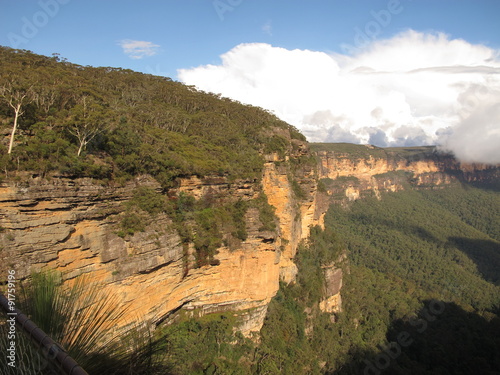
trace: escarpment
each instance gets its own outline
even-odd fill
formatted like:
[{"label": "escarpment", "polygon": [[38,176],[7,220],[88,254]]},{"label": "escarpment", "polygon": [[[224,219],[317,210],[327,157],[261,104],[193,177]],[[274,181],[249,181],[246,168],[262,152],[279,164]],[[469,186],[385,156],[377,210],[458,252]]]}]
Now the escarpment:
[{"label": "escarpment", "polygon": [[300,144],[296,152],[281,159],[276,155],[264,165],[264,173],[262,181],[263,189],[267,197],[269,204],[275,208],[275,212],[279,220],[279,227],[281,242],[280,279],[287,283],[294,281],[297,273],[297,267],[293,261],[300,241],[309,237],[309,228],[314,225],[322,225],[322,208],[317,201],[317,190],[316,161],[309,151],[306,144]]},{"label": "escarpment", "polygon": [[330,196],[330,200],[337,203],[343,203],[374,195],[379,198],[381,192],[393,192],[408,189],[442,188],[453,183],[472,183],[495,184],[500,176],[500,169],[498,165],[463,163],[457,160],[451,155],[438,152],[434,147],[396,148],[390,148],[384,149],[368,145],[328,144],[313,144],[312,147],[318,157],[318,176],[320,180],[320,188]]},{"label": "escarpment", "polygon": [[[311,150],[306,142],[293,139],[285,151],[267,154],[260,179],[232,179],[225,176],[187,176],[177,179],[173,187],[165,188],[149,175],[138,176],[124,184],[111,183],[103,184],[89,178],[71,178],[54,175],[49,178],[26,175],[4,180],[0,186],[0,243],[1,273],[14,268],[19,279],[27,278],[33,271],[56,270],[68,281],[82,274],[110,289],[129,307],[124,324],[138,316],[155,324],[174,320],[180,311],[195,316],[216,312],[230,311],[239,317],[239,329],[246,335],[259,331],[262,326],[269,302],[278,291],[280,280],[289,283],[295,281],[297,270],[294,259],[300,242],[309,236],[309,227],[321,224],[330,203],[343,203],[371,195],[380,196],[380,192],[416,188],[434,188],[460,181],[486,182],[499,178],[498,166],[460,164],[451,157],[434,154],[397,154],[368,147],[352,145],[358,153],[326,149],[313,145]],[[338,265],[344,258],[339,258],[335,263],[323,265],[325,281],[324,297],[318,308],[332,314],[341,311],[342,270]],[[191,203],[202,207],[196,212],[183,208],[182,214],[164,209],[152,214],[130,206],[142,188],[181,210],[182,198],[192,197]],[[217,211],[240,225],[221,223],[221,233],[213,234],[210,229],[212,207],[236,207],[237,202],[241,202],[242,211]],[[141,228],[124,232],[123,222],[138,212]],[[190,238],[182,230],[187,228],[194,228]],[[204,253],[211,246],[217,250]]]},{"label": "escarpment", "polygon": [[[111,291],[129,308],[121,326],[137,318],[156,324],[175,321],[181,315],[195,316],[215,312],[231,311],[238,316],[239,329],[246,335],[260,330],[270,301],[278,290],[280,281],[293,283],[299,271],[294,261],[301,241],[308,238],[311,226],[322,225],[324,215],[332,203],[344,204],[370,195],[381,196],[381,192],[441,187],[454,182],[489,182],[500,177],[498,166],[460,164],[451,157],[434,152],[432,148],[382,149],[371,146],[336,144],[308,144],[299,132],[267,111],[197,90],[164,77],[157,77],[118,68],[99,68],[85,67],[34,54],[28,51],[0,48],[0,54],[9,74],[2,78],[4,85],[11,85],[10,75],[28,83],[37,99],[23,108],[22,123],[14,137],[12,131],[13,114],[7,101],[0,101],[0,164],[3,178],[0,182],[0,275],[14,269],[20,281],[41,270],[57,270],[67,284],[81,275]],[[339,260],[329,261],[322,265],[325,282],[320,309],[333,314],[341,310],[342,271]],[[101,125],[90,130],[95,137],[84,142],[73,135],[90,128],[81,118],[82,106],[93,110]],[[12,140],[13,154],[5,153]],[[12,89],[23,91],[23,85]]]},{"label": "escarpment", "polygon": [[[174,187],[166,190],[148,175],[137,177],[123,185],[100,184],[88,178],[72,179],[60,176],[45,178],[26,175],[19,181],[5,180],[0,187],[1,232],[0,237],[2,274],[13,268],[20,280],[34,272],[44,270],[59,270],[66,281],[83,274],[110,289],[129,307],[127,317],[131,319],[138,317],[156,323],[174,319],[177,312],[182,310],[194,316],[214,312],[233,311],[240,319],[240,330],[247,335],[261,329],[269,301],[278,291],[280,279],[289,282],[294,280],[296,269],[293,260],[299,241],[308,236],[308,227],[319,222],[315,204],[316,186],[315,166],[305,143],[297,141],[296,150],[281,156],[270,155],[264,166],[262,180],[231,180],[223,176],[189,176],[178,179]],[[198,247],[203,248],[201,228],[195,229],[192,240],[184,239],[178,227],[187,227],[210,212],[212,205],[234,204],[245,201],[242,235],[225,233],[212,256],[202,261]],[[139,189],[145,189],[179,205],[178,200],[189,195],[195,202],[209,203],[198,212],[188,212],[181,222],[173,220],[172,213],[162,212],[152,215],[140,214],[143,228],[129,233],[122,231],[124,219],[134,214],[127,208]],[[275,217],[269,204],[275,207]]]}]

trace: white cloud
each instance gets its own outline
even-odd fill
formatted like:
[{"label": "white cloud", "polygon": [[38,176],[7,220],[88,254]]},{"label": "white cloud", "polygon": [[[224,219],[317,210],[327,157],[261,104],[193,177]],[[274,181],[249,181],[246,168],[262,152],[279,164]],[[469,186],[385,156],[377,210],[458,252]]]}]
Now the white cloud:
[{"label": "white cloud", "polygon": [[127,40],[122,40],[118,43],[122,48],[124,53],[133,59],[142,59],[142,58],[156,55],[160,46],[147,41],[141,41],[133,40],[125,39]]},{"label": "white cloud", "polygon": [[222,64],[179,70],[179,79],[189,85],[271,110],[279,117],[296,126],[312,141],[345,141],[390,146],[440,144],[466,161],[500,163],[500,52],[481,45],[474,45],[462,40],[453,40],[444,34],[426,34],[410,30],[387,40],[375,41],[356,55],[329,54],[307,50],[288,50],[261,43],[240,44],[221,56]]}]

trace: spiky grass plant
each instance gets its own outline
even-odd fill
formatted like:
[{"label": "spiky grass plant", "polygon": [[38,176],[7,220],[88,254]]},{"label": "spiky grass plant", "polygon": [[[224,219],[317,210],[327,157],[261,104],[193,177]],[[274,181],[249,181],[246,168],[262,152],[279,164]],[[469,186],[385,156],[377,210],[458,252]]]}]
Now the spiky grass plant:
[{"label": "spiky grass plant", "polygon": [[166,374],[167,369],[162,365],[163,357],[161,349],[162,339],[154,339],[150,326],[144,322],[133,323],[127,332],[116,333],[117,322],[124,318],[127,307],[120,303],[118,298],[98,284],[92,282],[86,277],[78,277],[68,286],[62,283],[59,275],[53,272],[32,274],[31,281],[23,289],[21,308],[39,327],[55,341],[90,374],[154,374],[161,369]]}]

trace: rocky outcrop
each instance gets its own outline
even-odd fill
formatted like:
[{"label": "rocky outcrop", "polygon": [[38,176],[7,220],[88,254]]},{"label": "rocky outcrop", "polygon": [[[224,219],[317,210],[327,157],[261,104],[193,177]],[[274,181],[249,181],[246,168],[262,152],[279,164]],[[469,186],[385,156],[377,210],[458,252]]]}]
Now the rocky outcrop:
[{"label": "rocky outcrop", "polygon": [[332,314],[332,319],[334,319],[334,314],[338,313],[342,311],[342,300],[340,292],[343,284],[343,273],[342,262],[346,261],[346,255],[344,252],[336,261],[322,267],[323,269],[325,283],[323,297],[319,304],[319,307],[322,312]]},{"label": "rocky outcrop", "polygon": [[[141,317],[156,323],[162,321],[181,308],[199,314],[208,312],[230,310],[239,312],[243,333],[258,331],[263,321],[268,303],[279,287],[280,257],[280,242],[275,234],[260,232],[257,208],[249,208],[246,214],[247,238],[236,251],[225,247],[218,248],[217,264],[186,270],[186,249],[167,215],[162,214],[147,223],[146,230],[125,238],[118,236],[118,225],[123,209],[122,203],[130,199],[135,187],[146,186],[160,190],[159,184],[147,177],[142,177],[123,186],[102,186],[88,179],[53,178],[49,180],[38,178],[26,178],[24,183],[6,182],[0,186],[1,227],[0,241],[1,273],[6,274],[7,269],[14,269],[19,279],[27,277],[31,272],[46,269],[57,269],[66,281],[83,274],[88,274],[92,280],[112,289],[129,308],[129,317]],[[190,178],[179,183],[178,190],[188,192],[199,197],[207,191],[217,190],[235,199],[251,199],[260,191],[254,181],[238,181],[229,183],[223,179],[210,180]]]},{"label": "rocky outcrop", "polygon": [[[262,181],[246,180],[229,181],[224,176],[206,177],[193,176],[179,179],[175,188],[164,191],[155,180],[147,176],[142,176],[122,186],[101,185],[90,179],[72,179],[54,176],[49,179],[22,175],[19,182],[8,180],[0,184],[0,247],[0,272],[5,275],[8,269],[15,269],[18,279],[27,278],[32,272],[42,270],[59,270],[67,282],[78,276],[87,274],[90,279],[110,289],[129,307],[127,316],[131,319],[139,317],[157,323],[174,319],[179,310],[194,316],[214,312],[233,311],[239,318],[241,331],[247,335],[259,331],[263,323],[268,304],[279,288],[280,279],[290,282],[295,279],[296,269],[293,260],[299,241],[308,236],[308,226],[320,220],[315,211],[316,179],[314,166],[296,169],[293,177],[288,160],[293,155],[265,163]],[[278,225],[276,232],[262,231],[258,208],[250,205],[245,215],[247,237],[236,246],[225,245],[217,249],[215,261],[201,267],[192,267],[193,244],[183,243],[172,221],[165,213],[146,219],[145,230],[128,237],[120,233],[120,221],[124,214],[124,203],[130,200],[138,187],[147,187],[167,195],[173,199],[183,193],[198,199],[212,195],[228,201],[253,201],[263,190],[267,195],[269,203],[275,207]],[[302,156],[307,155],[307,149],[302,149]],[[297,197],[297,188],[302,190]]]},{"label": "rocky outcrop", "polygon": [[297,273],[297,267],[293,261],[299,244],[301,240],[308,238],[310,226],[322,225],[324,211],[317,201],[317,175],[315,162],[305,144],[301,143],[297,146],[297,152],[291,156],[297,161],[298,166],[293,170],[287,159],[280,159],[274,155],[273,161],[265,163],[262,182],[263,190],[268,198],[268,202],[275,208],[276,215],[279,219],[279,224],[281,243],[280,279],[287,283],[294,281]]},{"label": "rocky outcrop", "polygon": [[323,187],[334,202],[343,203],[374,195],[379,198],[381,192],[394,192],[407,189],[438,188],[457,182],[474,182],[495,183],[500,176],[500,168],[496,165],[461,163],[450,155],[441,153],[430,147],[416,150],[409,148],[403,150],[383,149],[368,145],[351,145],[352,152],[346,152],[342,149],[336,150],[331,147],[316,147],[316,151],[319,161],[318,175],[323,181]]}]

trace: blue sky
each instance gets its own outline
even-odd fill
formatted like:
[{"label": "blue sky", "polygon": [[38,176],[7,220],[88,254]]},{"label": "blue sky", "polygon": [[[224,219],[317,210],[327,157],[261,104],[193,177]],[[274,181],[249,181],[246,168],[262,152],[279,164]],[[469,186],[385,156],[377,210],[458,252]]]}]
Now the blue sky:
[{"label": "blue sky", "polygon": [[[177,79],[177,69],[219,62],[220,55],[241,43],[261,42],[289,49],[308,49],[327,52],[341,52],[343,44],[353,45],[358,30],[364,31],[366,24],[377,19],[372,14],[388,9],[392,1],[302,0],[150,0],[0,0],[0,44],[29,50],[46,55],[57,52],[72,62],[84,65],[101,66],[118,66],[150,73],[156,72]],[[498,48],[500,44],[500,0],[441,1],[431,0],[393,0],[392,8],[403,11],[391,15],[390,22],[376,30],[376,38],[387,38],[409,28],[420,31],[442,31],[454,38],[462,38],[472,43],[481,43]],[[155,55],[134,60],[126,55],[118,44],[121,40],[148,41],[157,46]],[[11,43],[13,34],[20,36],[16,43]],[[36,27],[34,32],[26,24],[31,23]],[[29,31],[26,39],[23,35],[23,31]],[[47,13],[46,20],[39,12]],[[52,12],[43,9],[57,10]]]},{"label": "blue sky", "polygon": [[461,160],[500,163],[500,21],[500,0],[494,0],[136,0],[0,0],[0,45],[29,50],[46,56],[56,52],[71,62],[82,65],[121,67],[152,74],[167,76],[198,88],[268,109],[284,120],[296,126],[312,141],[370,143],[379,146],[405,146],[435,144],[455,153]]}]

